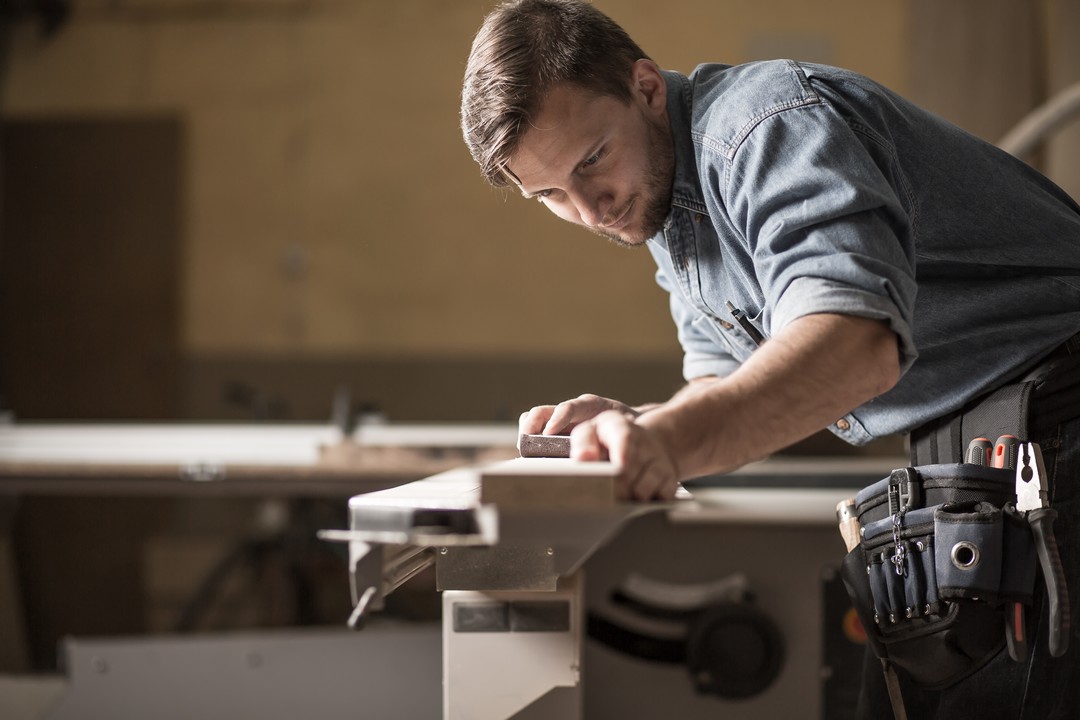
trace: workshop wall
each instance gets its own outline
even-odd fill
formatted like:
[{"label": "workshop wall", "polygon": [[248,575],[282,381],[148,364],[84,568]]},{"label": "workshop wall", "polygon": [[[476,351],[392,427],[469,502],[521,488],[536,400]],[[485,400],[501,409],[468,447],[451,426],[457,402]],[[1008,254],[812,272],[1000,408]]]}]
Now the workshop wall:
[{"label": "workshop wall", "polygon": [[[1077,30],[1080,26],[1080,3],[1063,0],[1048,3],[1044,19],[1046,34],[1045,52],[1047,59],[1045,89],[1048,95],[1059,93],[1080,82],[1080,43],[1076,42]],[[1046,142],[1043,154],[1042,169],[1075,199],[1080,199],[1080,162],[1076,162],[1080,154],[1080,123],[1074,118],[1071,122],[1058,129]]]},{"label": "workshop wall", "polygon": [[[168,0],[74,0],[72,16],[49,38],[27,21],[11,27],[2,108],[5,118],[27,122],[90,117],[100,121],[169,116],[182,128],[184,153],[175,171],[182,181],[177,318],[183,385],[174,411],[177,416],[323,417],[329,410],[333,388],[350,386],[354,400],[380,405],[393,419],[514,417],[524,404],[589,390],[614,394],[633,402],[664,398],[679,382],[679,354],[663,295],[654,285],[648,254],[618,249],[552,218],[541,206],[484,186],[459,136],[458,115],[460,81],[470,40],[492,1],[399,0],[381,3],[332,0]],[[933,3],[844,0],[717,3],[709,0],[678,0],[664,4],[664,23],[648,0],[608,0],[597,3],[624,24],[661,65],[687,72],[697,63],[788,56],[843,65],[866,73],[903,93],[926,88],[949,68],[912,77],[916,49],[925,59],[951,42],[943,35],[932,48],[912,44],[910,28],[930,26]],[[416,379],[437,377],[443,388],[456,388],[440,406],[439,388]],[[494,368],[509,374],[497,391],[486,389]],[[537,386],[526,379],[538,371],[556,379]],[[111,268],[100,268],[101,282],[112,282]]]}]

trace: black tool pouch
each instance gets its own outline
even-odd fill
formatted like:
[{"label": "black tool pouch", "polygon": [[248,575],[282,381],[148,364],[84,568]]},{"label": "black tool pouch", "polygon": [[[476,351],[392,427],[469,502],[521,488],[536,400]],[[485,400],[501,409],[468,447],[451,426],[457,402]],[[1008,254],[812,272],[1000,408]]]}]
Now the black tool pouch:
[{"label": "black tool pouch", "polygon": [[1036,563],[1030,529],[1013,507],[1015,471],[960,463],[900,469],[856,495],[856,512],[862,529],[860,543],[846,556],[840,571],[875,653],[923,687],[935,689],[950,686],[979,669],[1000,650],[1005,641],[1005,602],[1031,603]]}]

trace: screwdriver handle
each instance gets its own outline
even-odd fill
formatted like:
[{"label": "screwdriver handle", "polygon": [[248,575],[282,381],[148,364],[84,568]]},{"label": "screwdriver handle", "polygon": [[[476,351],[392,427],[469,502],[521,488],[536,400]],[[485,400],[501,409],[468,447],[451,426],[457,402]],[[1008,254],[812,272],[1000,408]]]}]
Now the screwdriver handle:
[{"label": "screwdriver handle", "polygon": [[1007,651],[1014,662],[1022,662],[1026,660],[1029,652],[1025,616],[1025,606],[1019,602],[1007,602],[1005,608]]},{"label": "screwdriver handle", "polygon": [[987,438],[980,437],[973,439],[969,444],[964,459],[964,463],[973,465],[988,466],[990,465],[991,454],[993,446]]},{"label": "screwdriver handle", "polygon": [[1057,544],[1053,529],[1053,523],[1057,515],[1057,511],[1049,507],[1030,510],[1027,518],[1034,534],[1037,553],[1039,558],[1048,592],[1050,612],[1050,626],[1049,647],[1051,656],[1059,657],[1065,653],[1068,648],[1070,628],[1070,615],[1068,591]]},{"label": "screwdriver handle", "polygon": [[836,512],[839,530],[846,548],[849,553],[860,543],[860,524],[857,516],[854,498],[849,498],[839,502],[836,507]]},{"label": "screwdriver handle", "polygon": [[1001,435],[994,444],[991,462],[992,466],[996,468],[1002,468],[1015,469],[1019,446],[1019,439],[1013,435]]}]

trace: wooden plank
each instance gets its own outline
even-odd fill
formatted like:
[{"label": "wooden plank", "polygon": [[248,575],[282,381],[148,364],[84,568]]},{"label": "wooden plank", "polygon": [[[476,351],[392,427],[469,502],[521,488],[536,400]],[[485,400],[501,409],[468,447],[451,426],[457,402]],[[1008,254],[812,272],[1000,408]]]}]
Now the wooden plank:
[{"label": "wooden plank", "polygon": [[616,470],[613,464],[606,462],[581,462],[560,458],[521,458],[483,468],[480,473],[482,503],[495,503],[501,510],[516,509],[573,509],[607,507],[616,504],[615,481]]}]

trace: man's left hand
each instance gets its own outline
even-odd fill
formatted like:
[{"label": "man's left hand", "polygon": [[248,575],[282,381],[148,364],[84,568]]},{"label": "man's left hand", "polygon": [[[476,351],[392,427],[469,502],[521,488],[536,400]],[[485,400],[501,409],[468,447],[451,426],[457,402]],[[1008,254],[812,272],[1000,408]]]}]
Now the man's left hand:
[{"label": "man's left hand", "polygon": [[657,430],[642,424],[617,411],[608,411],[576,426],[571,433],[571,458],[582,461],[610,460],[617,468],[616,489],[619,499],[672,501],[678,487],[679,476],[678,467],[672,453]]}]

